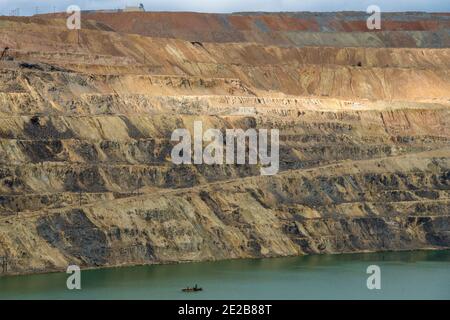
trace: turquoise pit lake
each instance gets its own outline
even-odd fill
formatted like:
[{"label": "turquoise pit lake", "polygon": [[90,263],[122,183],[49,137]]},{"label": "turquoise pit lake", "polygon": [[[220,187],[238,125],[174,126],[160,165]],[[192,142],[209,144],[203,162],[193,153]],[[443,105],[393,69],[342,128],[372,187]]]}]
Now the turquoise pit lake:
[{"label": "turquoise pit lake", "polygon": [[[143,266],[87,270],[81,271],[81,290],[68,290],[66,286],[68,274],[61,273],[0,277],[0,299],[450,299],[450,251],[420,251],[330,255],[314,255],[297,257],[209,262]],[[378,265],[381,271],[381,290],[368,290],[366,282],[369,275],[366,271],[369,265]],[[204,290],[200,292],[186,293],[180,289],[196,284]]]}]

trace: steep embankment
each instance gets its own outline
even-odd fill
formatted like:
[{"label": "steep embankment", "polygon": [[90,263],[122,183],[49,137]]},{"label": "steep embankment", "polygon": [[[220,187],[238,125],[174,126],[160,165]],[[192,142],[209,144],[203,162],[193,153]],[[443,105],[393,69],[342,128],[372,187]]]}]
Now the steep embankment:
[{"label": "steep embankment", "polygon": [[[284,48],[257,44],[227,43],[223,44],[207,43],[201,44],[175,39],[150,38],[134,35],[92,30],[82,30],[80,37],[80,46],[77,42],[77,33],[58,26],[40,26],[33,23],[20,23],[8,21],[5,25],[0,38],[0,44],[12,48],[12,55],[18,59],[44,61],[64,69],[92,74],[136,74],[179,75],[204,79],[211,78],[225,78],[238,79],[258,95],[271,96],[281,93],[292,95],[304,95],[338,97],[350,99],[361,99],[447,101],[450,89],[448,68],[450,64],[449,49],[335,48],[310,47],[306,48]],[[41,32],[46,33],[46,38],[42,39]],[[130,81],[131,77],[124,77],[125,81]]]},{"label": "steep embankment", "polygon": [[111,266],[115,265],[253,257],[266,257],[318,253],[353,252],[357,251],[444,248],[450,241],[448,230],[449,200],[449,149],[388,159],[370,160],[295,171],[268,178],[259,177],[172,191],[157,192],[124,199],[101,201],[93,205],[69,206],[64,209],[41,211],[3,220],[0,225],[4,245],[12,252],[22,253],[10,263],[13,271],[20,272],[63,269],[70,263],[91,266]]},{"label": "steep embankment", "polygon": [[[63,270],[70,262],[89,267],[217,259],[367,251],[450,248],[450,124],[450,49],[402,48],[281,47],[261,41],[232,43],[191,42],[180,39],[166,39],[113,31],[138,32],[115,26],[118,15],[101,14],[112,21],[84,21],[89,28],[81,30],[79,45],[76,32],[65,30],[64,20],[47,18],[0,18],[0,46],[10,46],[9,60],[0,62],[0,255],[8,260],[7,274]],[[172,131],[177,128],[193,129],[193,122],[202,120],[205,128],[280,129],[280,174],[261,178],[258,165],[174,165],[170,159]],[[439,32],[447,27],[445,18],[426,15],[425,23],[411,24],[418,15],[413,15],[400,24],[392,23],[386,32]],[[269,24],[286,20],[286,27],[294,28],[289,19],[301,19],[294,15],[239,15],[227,17],[231,21],[265,21]],[[167,24],[172,37],[183,38],[167,14],[154,14]],[[316,31],[322,31],[335,21],[324,15]],[[354,25],[341,23],[332,31],[354,31]],[[237,37],[240,31],[230,29]]]},{"label": "steep embankment", "polygon": [[[253,42],[268,45],[291,46],[376,47],[411,47],[434,48],[448,47],[449,41],[450,18],[447,14],[413,13],[382,13],[382,29],[375,32],[368,32],[366,22],[368,15],[364,12],[318,13],[303,12],[210,14],[187,12],[143,12],[109,13],[89,12],[84,14],[84,28],[130,33],[159,38],[173,38],[191,41],[223,43],[224,42]],[[41,18],[56,17],[63,17],[62,13],[38,16]]]}]

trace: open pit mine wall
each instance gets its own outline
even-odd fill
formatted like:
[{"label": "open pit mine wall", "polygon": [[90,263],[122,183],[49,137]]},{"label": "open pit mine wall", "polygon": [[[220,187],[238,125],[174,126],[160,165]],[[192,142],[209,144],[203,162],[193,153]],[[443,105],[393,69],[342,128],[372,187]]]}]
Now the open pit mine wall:
[{"label": "open pit mine wall", "polygon": [[[447,47],[450,40],[450,15],[443,13],[382,13],[382,29],[375,32],[368,32],[366,21],[369,15],[364,12],[318,13],[303,12],[299,13],[250,13],[210,14],[186,12],[132,12],[116,14],[96,12],[83,13],[85,28],[135,34],[159,38],[173,38],[196,42],[231,43],[244,42],[261,43],[266,45],[287,46],[364,47],[412,47],[435,48]],[[63,14],[38,15],[48,24],[47,18],[57,17],[62,18]]]},{"label": "open pit mine wall", "polygon": [[[180,86],[193,86],[205,82],[201,87],[222,88],[221,82],[229,82],[235,86],[227,88],[229,95],[241,94],[245,85],[248,94],[262,96],[272,96],[281,94],[322,97],[336,97],[349,99],[414,100],[446,100],[450,91],[449,78],[450,53],[449,49],[397,48],[334,48],[310,47],[304,48],[271,46],[252,43],[209,43],[199,44],[177,39],[150,38],[138,35],[92,30],[82,30],[79,45],[76,32],[68,31],[63,22],[58,20],[52,24],[41,25],[35,22],[20,23],[14,20],[0,20],[2,27],[0,46],[9,46],[11,56],[18,60],[46,62],[62,71],[72,71],[84,74],[97,74],[113,78],[124,85],[124,90],[138,90],[139,84],[147,81],[149,75],[175,75],[185,77],[178,80]],[[169,94],[169,90],[161,91],[155,86],[154,90],[141,91],[146,94]],[[206,95],[217,92],[204,90]],[[125,74],[134,74],[139,76],[122,76]]]},{"label": "open pit mine wall", "polygon": [[[74,33],[66,30],[63,20],[50,17],[0,18],[0,45],[12,48],[6,61],[0,61],[0,257],[8,262],[2,274],[18,274],[64,270],[70,264],[91,267],[299,255],[306,254],[450,248],[450,55],[447,41],[444,48],[344,48],[290,47],[247,42],[231,43],[203,42],[199,44],[181,39],[166,39],[115,31],[104,22],[89,21],[90,28],[82,31],[79,45]],[[170,160],[172,130],[179,128],[193,129],[193,121],[203,120],[204,128],[280,129],[280,174],[261,177],[258,165],[174,165]],[[416,14],[402,20],[409,23],[420,15],[426,23],[413,24],[425,29],[419,32],[438,32],[445,27],[446,17]],[[161,13],[160,19],[169,25],[175,37],[180,37],[168,17]],[[291,15],[266,15],[278,19],[292,19]],[[323,30],[328,18],[324,15],[318,32]],[[410,31],[390,30],[400,37]]]}]

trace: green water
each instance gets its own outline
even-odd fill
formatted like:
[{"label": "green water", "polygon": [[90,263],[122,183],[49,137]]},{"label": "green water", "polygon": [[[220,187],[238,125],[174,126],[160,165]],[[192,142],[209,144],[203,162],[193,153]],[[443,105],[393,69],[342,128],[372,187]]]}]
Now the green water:
[{"label": "green water", "polygon": [[[82,271],[81,276],[82,290],[67,290],[66,285],[67,274],[61,273],[0,278],[0,299],[450,299],[450,251],[417,251],[415,252],[392,252],[363,254],[321,255],[287,258],[224,261],[216,262],[145,266]],[[367,277],[366,270],[368,265],[379,265],[381,269],[381,290],[368,290],[366,284]],[[196,293],[183,293],[179,289],[195,284],[202,286],[205,291]]]}]

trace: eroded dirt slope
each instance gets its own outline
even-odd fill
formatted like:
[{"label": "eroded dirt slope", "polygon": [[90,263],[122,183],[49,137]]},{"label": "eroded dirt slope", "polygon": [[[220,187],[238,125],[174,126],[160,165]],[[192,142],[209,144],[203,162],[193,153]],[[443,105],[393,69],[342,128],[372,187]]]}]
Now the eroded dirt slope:
[{"label": "eroded dirt slope", "polygon": [[[364,12],[318,13],[304,12],[210,14],[187,12],[138,12],[116,13],[87,12],[82,14],[86,19],[85,28],[139,34],[152,37],[172,38],[204,42],[255,42],[267,45],[290,46],[381,47],[448,47],[449,40],[450,18],[447,14],[431,13],[382,13],[382,29],[375,32],[368,32],[366,21],[369,15]],[[38,19],[63,17],[63,14],[40,15]]]},{"label": "eroded dirt slope", "polygon": [[[80,44],[76,32],[66,30],[62,18],[0,18],[0,47],[11,47],[6,60],[0,61],[0,255],[8,259],[7,274],[62,270],[72,263],[87,267],[326,253],[450,248],[450,89],[448,40],[443,36],[441,48],[388,48],[327,46],[285,46],[244,38],[233,42],[212,40],[202,33],[202,42],[192,42],[180,33],[169,15],[160,14],[156,20],[167,24],[171,39],[116,27],[117,15],[100,14],[80,34]],[[274,176],[260,176],[259,165],[174,165],[170,159],[172,131],[179,128],[193,129],[193,123],[201,120],[205,128],[280,129],[280,173]],[[446,16],[392,15],[389,32],[440,32],[448,28]],[[226,18],[231,22],[241,21],[254,25],[261,19],[275,30],[298,28],[290,22],[313,19],[310,15],[237,14]],[[317,29],[305,22],[301,30],[323,32],[326,28],[354,35],[359,18],[350,14],[345,17],[318,16]],[[224,19],[219,16],[199,16],[195,19]],[[238,38],[240,24],[229,30]],[[197,28],[193,27],[183,31],[195,36]],[[151,25],[142,30],[155,31]],[[424,22],[413,24],[420,17]]]}]

